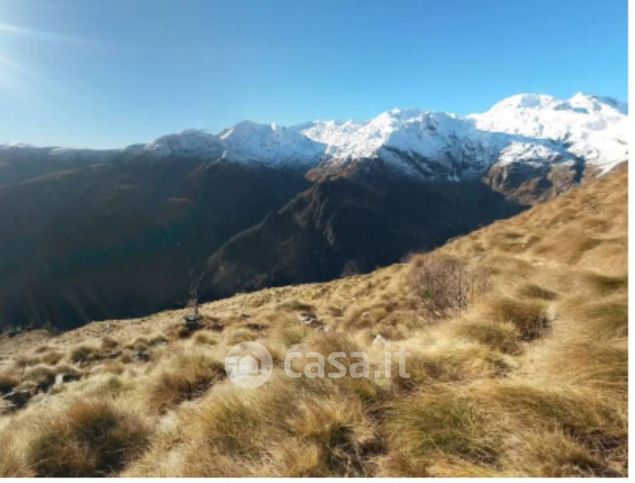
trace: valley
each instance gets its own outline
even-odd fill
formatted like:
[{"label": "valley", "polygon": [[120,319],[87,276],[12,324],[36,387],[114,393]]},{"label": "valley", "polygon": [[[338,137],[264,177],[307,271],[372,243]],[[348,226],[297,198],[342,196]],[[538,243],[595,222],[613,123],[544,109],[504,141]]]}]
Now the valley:
[{"label": "valley", "polygon": [[[627,169],[619,169],[512,217],[451,240],[438,249],[365,274],[347,276],[333,281],[263,289],[201,305],[201,325],[185,325],[186,309],[167,311],[135,319],[98,321],[57,335],[40,330],[0,338],[0,402],[0,475],[13,476],[535,476],[625,476],[627,472]],[[288,379],[281,363],[287,351],[365,351],[373,368],[382,364],[387,345],[407,350],[408,377],[317,379]],[[259,342],[274,358],[271,379],[256,389],[240,389],[227,378],[222,362],[228,349],[243,342]],[[300,368],[309,361],[297,359]]]},{"label": "valley", "polygon": [[134,317],[183,306],[195,281],[201,280],[196,294],[203,302],[268,287],[336,279],[343,274],[365,273],[401,260],[411,252],[429,250],[498,219],[507,218],[614,169],[627,158],[626,105],[609,98],[579,94],[565,101],[547,95],[521,94],[501,101],[485,113],[466,116],[412,109],[392,109],[368,121],[317,121],[289,127],[243,122],[215,134],[194,130],[163,136],[150,143],[106,151],[0,145],[0,291],[0,328],[7,331],[43,327],[62,330],[100,319]]}]

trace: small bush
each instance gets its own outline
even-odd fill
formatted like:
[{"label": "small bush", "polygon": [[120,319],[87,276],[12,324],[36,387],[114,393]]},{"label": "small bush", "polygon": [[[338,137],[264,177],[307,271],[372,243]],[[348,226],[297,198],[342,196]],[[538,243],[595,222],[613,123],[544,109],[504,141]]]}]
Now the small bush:
[{"label": "small bush", "polygon": [[142,453],[148,444],[149,430],[141,420],[130,413],[119,410],[109,400],[86,400],[76,402],[60,414],[42,423],[40,431],[29,445],[28,456],[31,466],[35,469],[38,476],[51,477],[86,477],[107,476],[115,474],[124,468],[125,464]]},{"label": "small bush", "polygon": [[410,274],[410,282],[421,301],[428,314],[436,318],[446,317],[455,312],[464,309],[479,295],[488,289],[488,273],[484,270],[471,269],[460,259],[452,256],[436,254],[413,258]]}]

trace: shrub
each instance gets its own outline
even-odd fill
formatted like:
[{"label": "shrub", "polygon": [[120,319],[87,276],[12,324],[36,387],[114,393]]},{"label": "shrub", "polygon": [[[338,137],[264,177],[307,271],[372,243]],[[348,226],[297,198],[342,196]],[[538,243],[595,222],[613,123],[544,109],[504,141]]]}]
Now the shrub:
[{"label": "shrub", "polygon": [[439,254],[432,254],[419,257],[414,257],[410,273],[410,282],[421,301],[428,314],[436,318],[446,317],[455,312],[466,308],[477,296],[486,291],[488,284],[488,273],[484,270],[471,269],[460,259],[452,256]]},{"label": "shrub", "polygon": [[30,443],[28,451],[28,459],[38,476],[53,477],[86,477],[106,476],[116,474],[130,461],[142,453],[148,444],[149,430],[141,420],[132,414],[116,408],[111,401],[90,399],[76,402],[61,413],[42,423],[39,432]]}]

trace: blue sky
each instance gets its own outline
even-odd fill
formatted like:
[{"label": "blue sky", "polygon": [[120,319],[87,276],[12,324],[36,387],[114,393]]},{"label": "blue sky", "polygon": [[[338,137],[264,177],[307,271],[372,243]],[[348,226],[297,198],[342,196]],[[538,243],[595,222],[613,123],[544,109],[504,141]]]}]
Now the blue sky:
[{"label": "blue sky", "polygon": [[216,131],[244,119],[291,124],[313,119],[369,118],[391,107],[417,107],[463,114],[482,111],[504,97],[521,92],[542,92],[566,98],[580,91],[627,99],[627,0],[619,0],[252,0],[0,0],[0,142],[27,142],[40,145],[118,147],[192,127]]}]

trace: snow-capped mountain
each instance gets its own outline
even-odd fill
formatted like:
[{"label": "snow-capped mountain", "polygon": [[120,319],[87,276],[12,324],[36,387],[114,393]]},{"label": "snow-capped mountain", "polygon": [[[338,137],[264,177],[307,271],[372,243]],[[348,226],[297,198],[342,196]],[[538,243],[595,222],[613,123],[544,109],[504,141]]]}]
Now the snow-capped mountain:
[{"label": "snow-capped mountain", "polygon": [[[626,104],[610,98],[579,93],[567,100],[539,94],[520,94],[504,99],[483,113],[464,116],[416,109],[392,109],[366,121],[315,121],[288,127],[244,121],[215,134],[202,130],[193,129],[160,137],[151,143],[131,145],[122,151],[128,156],[187,157],[280,167],[295,167],[323,175],[336,174],[347,168],[379,163],[396,171],[422,179],[450,180],[454,181],[481,176],[494,167],[521,165],[543,170],[558,165],[572,166],[581,162],[595,172],[604,173],[628,157],[627,133],[628,121]],[[59,148],[38,148],[20,145],[0,145],[0,158],[4,154],[16,158],[25,155],[37,154],[60,160],[94,158],[102,162],[112,157],[117,151],[76,150]]]},{"label": "snow-capped mountain", "polygon": [[315,167],[319,172],[332,173],[345,167],[374,160],[401,172],[421,178],[457,180],[482,175],[492,166],[521,163],[533,165],[573,164],[580,159],[604,173],[627,158],[627,105],[613,99],[578,93],[566,101],[548,95],[520,94],[503,100],[484,113],[465,116],[414,109],[391,109],[368,121],[315,121],[289,127],[245,121],[216,134],[200,130],[190,130],[162,137],[146,145],[137,145],[127,148],[128,152],[143,152],[159,156],[173,155],[225,159],[232,161],[279,166]]},{"label": "snow-capped mountain", "polygon": [[260,124],[249,121],[244,121],[215,135],[199,129],[190,129],[181,133],[163,136],[146,145],[131,145],[124,151],[134,154],[145,153],[158,156],[179,156],[218,159],[225,159],[236,162],[263,164],[272,166],[295,165],[306,168],[316,165],[320,160],[325,150],[325,146],[309,138],[296,130],[274,124]]},{"label": "snow-capped mountain", "polygon": [[519,135],[538,140],[548,139],[562,145],[572,155],[584,159],[587,163],[595,165],[603,171],[608,171],[617,164],[627,159],[628,154],[627,131],[627,105],[611,98],[587,95],[579,93],[565,101],[546,95],[522,94],[510,97],[498,103],[485,113],[469,116],[479,130]]}]

